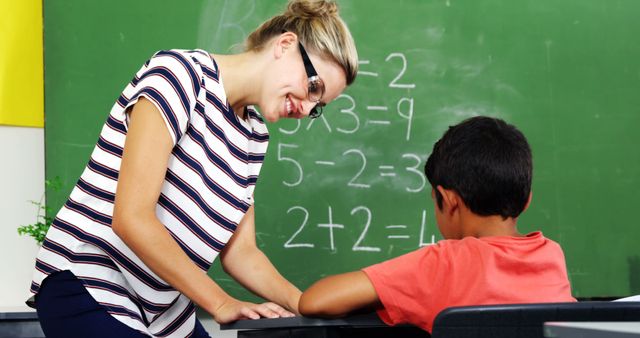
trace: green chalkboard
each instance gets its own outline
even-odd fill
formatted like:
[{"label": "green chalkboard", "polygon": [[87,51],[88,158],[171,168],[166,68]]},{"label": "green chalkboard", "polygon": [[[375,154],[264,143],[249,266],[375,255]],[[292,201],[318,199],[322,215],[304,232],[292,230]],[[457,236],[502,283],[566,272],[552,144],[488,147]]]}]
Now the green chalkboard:
[{"label": "green chalkboard", "polygon": [[[563,245],[575,296],[580,297],[621,296],[640,293],[640,230],[635,214],[640,196],[640,132],[640,46],[638,42],[640,2],[632,0],[483,0],[343,1],[338,2],[356,40],[360,57],[360,74],[355,84],[325,110],[323,118],[313,121],[284,121],[270,126],[271,146],[256,190],[257,242],[283,274],[302,289],[323,275],[356,269],[393,257],[440,239],[422,166],[433,144],[450,125],[477,114],[498,116],[518,126],[529,138],[534,154],[534,199],[530,209],[520,218],[520,231],[540,230]],[[155,50],[171,48],[202,48],[219,53],[230,52],[257,24],[284,8],[285,1],[234,0],[152,1],[73,1],[44,1],[45,35],[46,177],[62,177],[67,186],[61,192],[48,192],[48,201],[55,209],[61,205],[84,167],[108,111],[131,76]],[[210,273],[233,295],[254,300],[216,267]]]}]

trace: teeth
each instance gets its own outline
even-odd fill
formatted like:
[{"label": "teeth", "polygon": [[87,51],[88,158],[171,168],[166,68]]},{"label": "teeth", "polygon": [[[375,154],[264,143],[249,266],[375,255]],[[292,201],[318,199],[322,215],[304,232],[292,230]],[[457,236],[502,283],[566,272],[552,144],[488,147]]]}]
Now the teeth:
[{"label": "teeth", "polygon": [[287,114],[290,115],[292,114],[292,104],[290,100],[288,99],[290,98],[286,98],[285,100],[286,104]]}]

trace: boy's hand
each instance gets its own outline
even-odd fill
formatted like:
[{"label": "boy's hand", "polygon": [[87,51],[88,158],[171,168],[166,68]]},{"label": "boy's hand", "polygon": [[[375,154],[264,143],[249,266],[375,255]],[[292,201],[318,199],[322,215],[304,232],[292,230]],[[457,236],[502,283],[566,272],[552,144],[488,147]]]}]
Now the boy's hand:
[{"label": "boy's hand", "polygon": [[295,315],[276,304],[270,302],[259,304],[244,302],[233,299],[226,302],[221,305],[212,316],[217,323],[224,324],[243,319],[275,318],[286,317],[293,317]]}]

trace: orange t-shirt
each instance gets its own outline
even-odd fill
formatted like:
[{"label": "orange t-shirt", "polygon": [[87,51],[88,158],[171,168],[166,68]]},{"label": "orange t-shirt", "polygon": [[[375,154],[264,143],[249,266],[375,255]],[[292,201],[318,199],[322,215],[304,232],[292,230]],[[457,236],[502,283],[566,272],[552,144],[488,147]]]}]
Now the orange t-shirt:
[{"label": "orange t-shirt", "polygon": [[460,240],[443,240],[438,243],[363,269],[371,281],[384,307],[378,311],[379,317],[389,325],[404,323],[414,324],[430,332],[436,315],[446,308],[454,306],[519,303],[563,302],[575,301],[571,294],[563,251],[557,243],[544,237],[541,232],[535,232],[523,237],[514,237],[502,236],[477,238],[467,237]]}]

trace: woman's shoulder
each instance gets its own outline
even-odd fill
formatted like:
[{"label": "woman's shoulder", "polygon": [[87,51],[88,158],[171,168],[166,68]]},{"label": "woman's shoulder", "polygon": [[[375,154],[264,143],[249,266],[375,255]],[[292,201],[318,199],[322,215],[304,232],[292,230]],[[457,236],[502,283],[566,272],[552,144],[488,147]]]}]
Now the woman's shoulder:
[{"label": "woman's shoulder", "polygon": [[168,56],[187,58],[191,59],[194,61],[202,62],[206,59],[211,59],[211,55],[204,50],[200,49],[165,49],[161,50],[157,50],[153,55],[153,57]]},{"label": "woman's shoulder", "polygon": [[217,74],[217,67],[214,60],[209,53],[201,49],[166,49],[166,50],[157,50],[146,63],[145,66],[162,66],[170,69],[173,67],[184,67],[190,72],[196,74],[207,72],[202,68],[210,69]]}]

